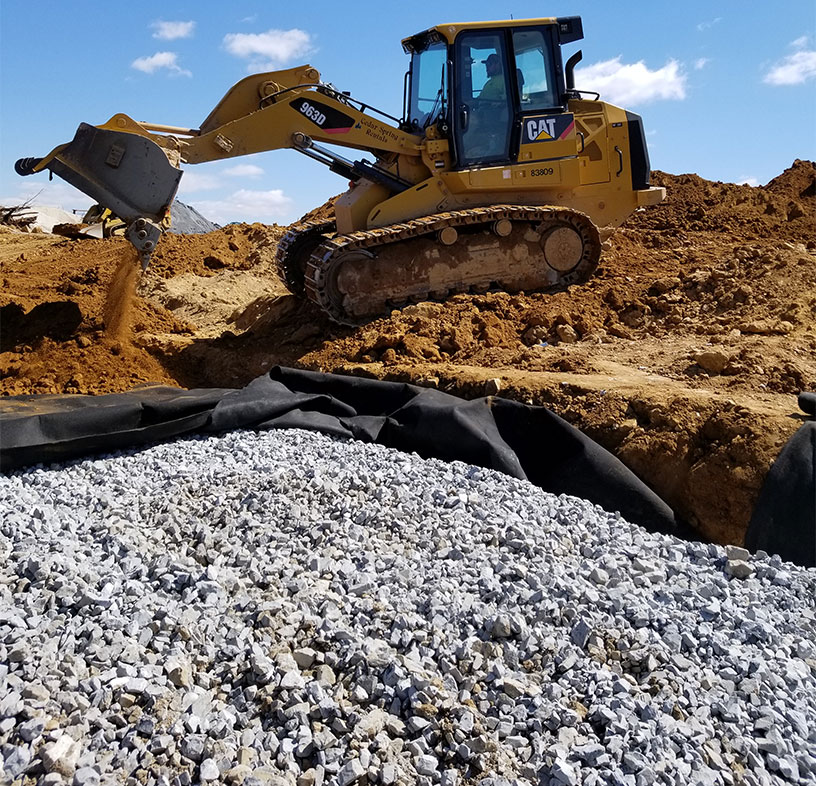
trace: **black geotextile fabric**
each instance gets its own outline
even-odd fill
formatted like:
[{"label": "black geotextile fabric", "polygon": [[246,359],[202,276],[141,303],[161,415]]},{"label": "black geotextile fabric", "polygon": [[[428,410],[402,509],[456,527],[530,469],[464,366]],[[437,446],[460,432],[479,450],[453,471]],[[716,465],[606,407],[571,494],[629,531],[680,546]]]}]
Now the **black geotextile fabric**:
[{"label": "black geotextile fabric", "polygon": [[783,559],[809,567],[816,567],[816,393],[804,393],[799,396],[800,408],[812,418],[803,424],[783,448],[770,470],[763,485],[746,534],[746,547],[753,551],[761,549],[771,554],[779,554]]},{"label": "black geotextile fabric", "polygon": [[104,396],[17,396],[0,400],[0,468],[4,471],[136,447],[192,433],[220,433],[240,428],[259,429],[298,427],[372,442],[442,460],[458,460],[524,478],[550,492],[572,494],[603,506],[650,530],[684,535],[688,532],[665,503],[609,453],[549,410],[492,397],[468,401],[436,390],[401,384],[277,367],[240,390],[222,389],[183,390],[166,387],[150,387]]},{"label": "black geotextile fabric", "polygon": [[4,472],[41,463],[51,463],[123,449],[151,444],[206,427],[213,407],[230,389],[201,389],[189,391],[163,386],[154,386],[123,393],[96,396],[82,395],[29,395],[0,398],[0,471]]},{"label": "black geotextile fabric", "polygon": [[[277,367],[240,390],[155,387],[102,396],[22,396],[0,399],[0,470],[5,471],[142,446],[192,433],[221,433],[235,429],[303,428],[372,442],[442,460],[458,460],[524,478],[547,491],[575,495],[605,507],[650,530],[693,538],[692,530],[679,521],[668,506],[606,450],[547,409],[492,397],[467,401],[436,390],[401,384]],[[806,422],[782,451],[763,488],[746,539],[749,548],[767,550],[799,564],[816,565],[816,422]],[[816,415],[816,395],[803,393],[799,401],[809,414]]]}]

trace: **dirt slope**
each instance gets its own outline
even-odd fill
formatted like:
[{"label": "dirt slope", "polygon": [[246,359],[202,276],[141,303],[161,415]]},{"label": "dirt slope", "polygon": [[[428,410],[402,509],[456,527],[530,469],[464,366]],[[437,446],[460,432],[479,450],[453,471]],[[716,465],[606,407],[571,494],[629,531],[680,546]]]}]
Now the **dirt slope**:
[{"label": "dirt slope", "polygon": [[274,273],[273,255],[284,228],[236,224],[206,235],[166,236],[138,287],[130,340],[106,334],[103,317],[106,292],[119,262],[130,253],[125,241],[73,239],[0,230],[0,393],[10,395],[34,392],[109,392],[153,381],[192,387],[242,385],[276,363],[433,385],[469,397],[491,392],[549,406],[611,450],[698,527],[703,537],[739,543],[768,466],[801,421],[794,394],[816,386],[816,164],[799,160],[763,188],[705,181],[696,175],[654,174],[653,181],[669,189],[666,203],[638,213],[608,239],[599,272],[589,283],[552,296],[496,293],[457,296],[443,304],[418,304],[354,330],[332,326],[313,307],[290,296]]}]

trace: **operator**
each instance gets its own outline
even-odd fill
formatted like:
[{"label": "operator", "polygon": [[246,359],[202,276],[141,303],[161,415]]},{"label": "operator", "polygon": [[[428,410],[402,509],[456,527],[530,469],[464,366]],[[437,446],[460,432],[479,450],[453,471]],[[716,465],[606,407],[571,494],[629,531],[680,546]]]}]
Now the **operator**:
[{"label": "operator", "polygon": [[506,81],[503,74],[501,60],[498,54],[494,53],[488,56],[483,62],[486,66],[488,78],[483,87],[479,95],[479,101],[504,101],[506,96]]},{"label": "operator", "polygon": [[484,61],[488,77],[473,105],[473,113],[468,134],[467,144],[472,155],[479,157],[497,156],[506,151],[508,136],[507,88],[505,76],[503,72],[501,58],[497,53],[492,53]]}]

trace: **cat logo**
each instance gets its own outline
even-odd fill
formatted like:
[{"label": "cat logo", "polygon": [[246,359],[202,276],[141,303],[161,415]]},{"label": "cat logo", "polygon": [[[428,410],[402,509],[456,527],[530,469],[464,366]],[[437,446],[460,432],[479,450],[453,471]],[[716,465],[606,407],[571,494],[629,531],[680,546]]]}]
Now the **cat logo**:
[{"label": "cat logo", "polygon": [[548,141],[555,138],[555,117],[551,118],[543,118],[531,119],[526,121],[527,131],[527,137],[532,141]]},{"label": "cat logo", "polygon": [[549,142],[567,139],[574,131],[574,116],[569,113],[557,115],[541,115],[523,118],[523,134],[522,143],[526,144],[538,142]]}]

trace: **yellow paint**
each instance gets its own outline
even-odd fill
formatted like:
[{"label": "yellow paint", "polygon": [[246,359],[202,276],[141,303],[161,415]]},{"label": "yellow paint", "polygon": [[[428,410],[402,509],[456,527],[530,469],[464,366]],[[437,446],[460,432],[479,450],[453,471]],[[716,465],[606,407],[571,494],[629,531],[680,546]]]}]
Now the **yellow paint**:
[{"label": "yellow paint", "polygon": [[[458,34],[463,31],[497,28],[513,28],[534,25],[543,26],[556,24],[557,20],[554,16],[549,18],[522,19],[516,20],[503,20],[457,23],[445,23],[429,28],[429,31],[437,31],[448,43],[452,43]],[[415,36],[403,39],[404,43]]]}]

